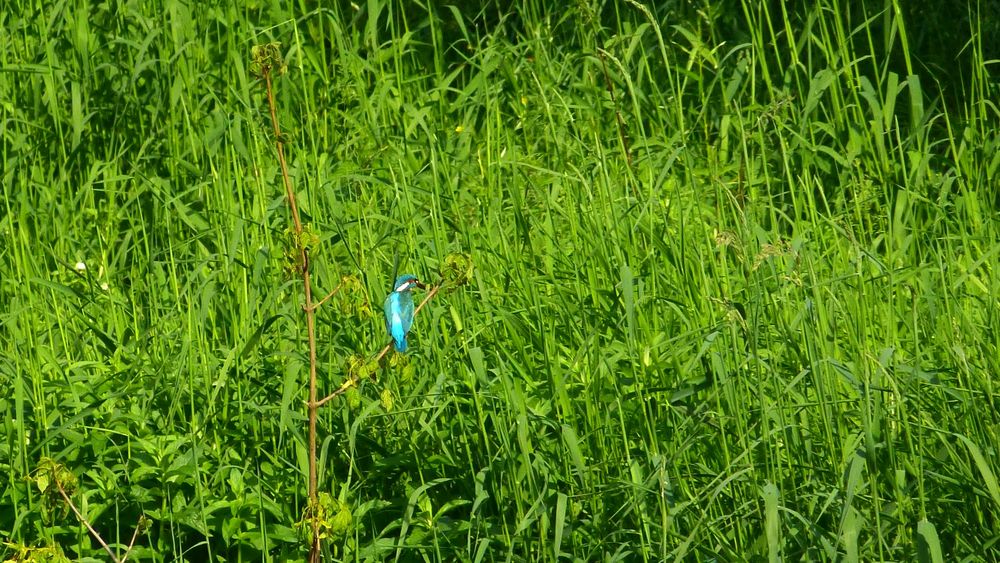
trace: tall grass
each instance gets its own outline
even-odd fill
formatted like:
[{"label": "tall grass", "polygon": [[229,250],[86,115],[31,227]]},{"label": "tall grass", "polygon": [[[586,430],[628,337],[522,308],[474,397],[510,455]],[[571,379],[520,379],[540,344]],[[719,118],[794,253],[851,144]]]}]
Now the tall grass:
[{"label": "tall grass", "polygon": [[[325,543],[329,560],[822,560],[996,561],[1000,508],[996,373],[1000,373],[997,80],[996,26],[987,1],[954,18],[927,19],[928,7],[823,0],[811,8],[757,2],[572,4],[463,7],[372,2],[319,7],[252,4],[243,9],[185,3],[47,3],[16,0],[0,16],[0,87],[3,199],[0,208],[0,373],[2,419],[0,525],[7,558],[38,556],[54,545],[72,559],[105,557],[80,522],[40,492],[36,470],[44,457],[66,465],[80,480],[75,502],[102,537],[123,552],[141,513],[153,521],[129,557],[141,560],[304,560],[307,546],[297,527],[307,502],[306,393],[308,364],[298,282],[287,274],[288,218],[262,93],[248,71],[251,45],[279,40],[292,67],[277,92],[302,219],[319,238],[312,265],[320,296],[351,275],[358,281],[317,312],[321,397],[345,381],[345,359],[385,344],[380,308],[398,255],[403,270],[421,275],[438,271],[449,252],[470,253],[476,265],[473,283],[417,317],[408,367],[395,366],[321,411],[319,485],[349,509],[350,523]],[[925,26],[940,26],[940,42],[962,48],[945,56]]]}]

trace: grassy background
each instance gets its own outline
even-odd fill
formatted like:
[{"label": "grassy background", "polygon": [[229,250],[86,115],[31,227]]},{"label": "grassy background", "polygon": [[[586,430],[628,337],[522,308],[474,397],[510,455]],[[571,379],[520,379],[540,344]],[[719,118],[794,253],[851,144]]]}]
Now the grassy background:
[{"label": "grassy background", "polygon": [[985,0],[945,11],[935,3],[820,1],[810,8],[744,1],[549,4],[524,0],[516,6],[358,3],[249,3],[243,10],[223,4],[15,0],[0,15],[0,94],[3,198],[0,207],[0,535],[7,558],[45,555],[29,547],[59,546],[71,559],[105,558],[82,525],[29,480],[43,456],[64,463],[80,478],[76,502],[107,541],[127,544],[140,513],[153,519],[131,556],[142,561],[286,561],[306,554],[295,527],[305,501],[305,339],[300,285],[286,275],[288,217],[260,86],[248,72],[251,45],[280,40],[290,69],[276,87],[299,201],[320,243],[313,262],[321,295],[347,274],[358,281],[319,312],[321,394],[337,389],[349,354],[374,352],[386,339],[379,312],[398,253],[403,269],[432,281],[447,253],[468,252],[476,266],[472,285],[436,299],[416,320],[409,369],[393,368],[321,412],[321,488],[341,500],[352,519],[327,545],[330,560],[556,561],[1000,560],[1000,422],[994,378],[1000,371],[1000,278],[997,2]]}]

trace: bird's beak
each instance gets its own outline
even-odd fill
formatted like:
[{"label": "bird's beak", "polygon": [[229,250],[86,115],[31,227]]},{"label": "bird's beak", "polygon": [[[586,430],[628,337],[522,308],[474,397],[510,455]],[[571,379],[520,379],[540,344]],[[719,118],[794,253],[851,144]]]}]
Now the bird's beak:
[{"label": "bird's beak", "polygon": [[419,280],[414,280],[413,283],[414,286],[420,289],[426,289],[426,285],[422,282]]}]

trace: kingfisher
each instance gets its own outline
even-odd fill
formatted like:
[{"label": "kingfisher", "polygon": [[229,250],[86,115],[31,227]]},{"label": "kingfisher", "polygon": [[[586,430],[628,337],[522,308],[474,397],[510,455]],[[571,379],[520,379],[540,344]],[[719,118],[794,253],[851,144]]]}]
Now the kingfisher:
[{"label": "kingfisher", "polygon": [[406,353],[408,346],[406,338],[413,321],[414,311],[414,304],[411,289],[415,287],[423,289],[424,285],[413,275],[405,274],[397,277],[393,290],[386,298],[383,306],[387,330],[393,339],[397,352]]}]

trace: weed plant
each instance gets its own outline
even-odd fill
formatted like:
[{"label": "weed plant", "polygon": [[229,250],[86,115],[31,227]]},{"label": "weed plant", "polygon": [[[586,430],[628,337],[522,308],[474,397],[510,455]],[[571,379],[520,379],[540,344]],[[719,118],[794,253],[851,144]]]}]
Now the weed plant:
[{"label": "weed plant", "polygon": [[346,287],[317,312],[319,396],[335,392],[365,355],[387,342],[379,307],[399,266],[420,276],[440,272],[453,252],[471,255],[475,276],[463,291],[430,302],[414,324],[410,353],[319,410],[318,482],[337,523],[324,540],[325,560],[468,561],[1000,561],[1000,399],[994,380],[1000,371],[998,24],[995,0],[958,4],[946,16],[931,2],[821,0],[810,4],[748,1],[516,3],[334,3],[50,2],[10,0],[0,12],[0,388],[0,551],[6,560],[104,559],[107,554],[79,520],[39,482],[39,465],[58,463],[75,475],[74,505],[117,554],[123,554],[142,516],[149,519],[128,558],[149,561],[294,561],[307,557],[300,523],[308,501],[307,356],[300,280],[289,273],[289,217],[263,90],[249,70],[251,46],[280,41],[289,68],[276,93],[290,173],[312,250],[315,293],[323,296],[347,278]]}]

